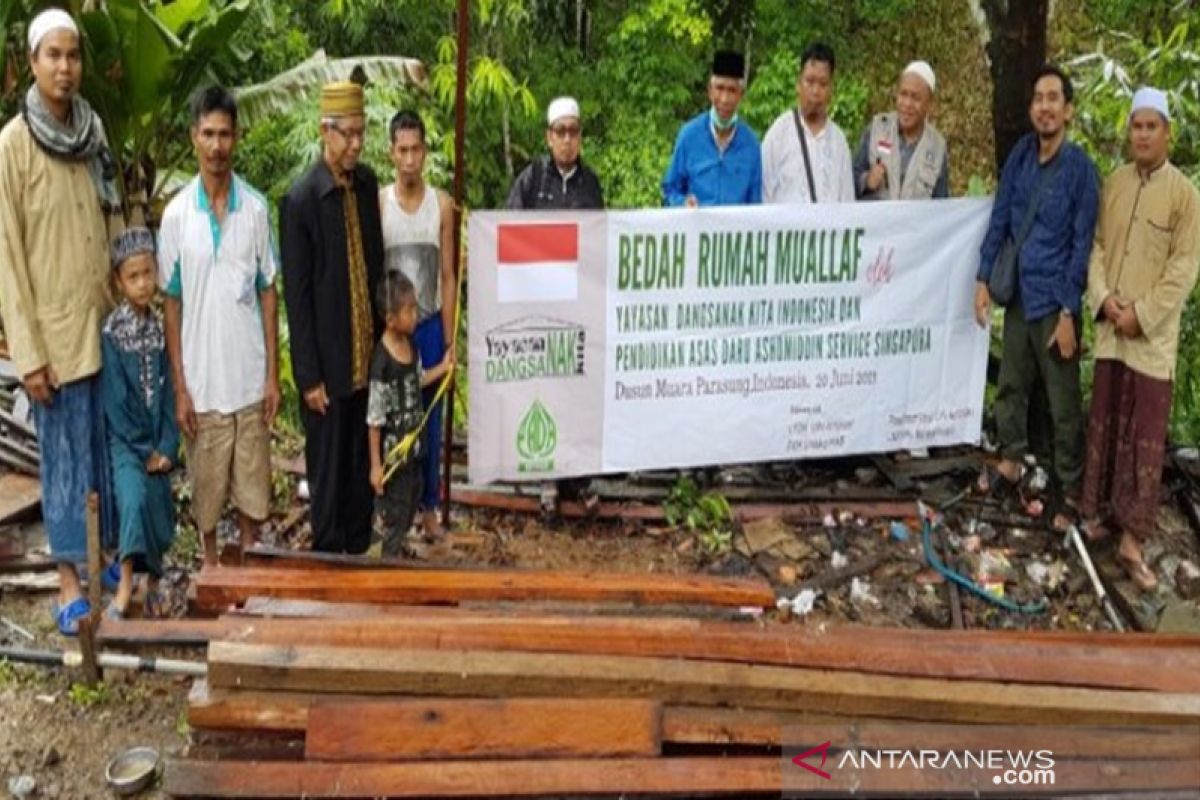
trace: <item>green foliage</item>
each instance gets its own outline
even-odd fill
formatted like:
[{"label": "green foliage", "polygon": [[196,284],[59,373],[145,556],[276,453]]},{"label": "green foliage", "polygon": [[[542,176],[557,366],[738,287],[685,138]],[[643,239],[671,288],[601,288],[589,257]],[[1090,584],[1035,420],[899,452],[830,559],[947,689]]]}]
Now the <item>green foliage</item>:
[{"label": "green foliage", "polygon": [[1184,166],[1195,179],[1200,177],[1200,85],[1195,78],[1200,55],[1190,21],[1178,22],[1167,34],[1156,31],[1145,41],[1124,32],[1103,32],[1095,50],[1069,61],[1079,85],[1076,103],[1076,132],[1105,175],[1124,161],[1129,106],[1134,90],[1146,84],[1167,91],[1172,112],[1172,161]]},{"label": "green foliage", "polygon": [[155,173],[165,177],[191,152],[187,136],[186,108],[191,94],[203,83],[216,81],[237,67],[239,57],[230,45],[234,35],[249,14],[250,0],[236,0],[223,4],[199,0],[169,5],[141,0],[108,0],[102,8],[82,13],[81,22],[85,35],[85,67],[83,93],[103,120],[118,169],[118,179],[128,216],[139,201],[153,203],[155,191],[162,191],[165,181],[158,181],[156,186],[143,186],[139,170],[151,180]]},{"label": "green foliage", "polygon": [[0,658],[0,690],[11,688],[19,683],[20,678],[15,665],[6,659]]},{"label": "green foliage", "polygon": [[733,526],[733,512],[728,500],[718,492],[702,492],[691,478],[682,475],[672,488],[663,506],[665,517],[669,525],[683,527],[690,532],[698,534],[702,545],[707,553],[714,554],[727,550],[732,542]]},{"label": "green foliage", "polygon": [[100,681],[94,688],[81,683],[72,683],[68,691],[68,697],[73,704],[82,708],[90,708],[107,703],[112,697],[112,692],[108,684]]}]

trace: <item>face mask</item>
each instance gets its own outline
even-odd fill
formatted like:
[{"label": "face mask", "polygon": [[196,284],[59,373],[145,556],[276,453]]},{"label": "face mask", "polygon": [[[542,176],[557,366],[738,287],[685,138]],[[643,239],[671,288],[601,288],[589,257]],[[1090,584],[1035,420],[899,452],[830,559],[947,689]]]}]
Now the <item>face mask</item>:
[{"label": "face mask", "polygon": [[736,112],[728,121],[721,121],[715,107],[710,107],[710,121],[714,128],[719,131],[725,131],[735,126],[738,120],[738,116]]}]

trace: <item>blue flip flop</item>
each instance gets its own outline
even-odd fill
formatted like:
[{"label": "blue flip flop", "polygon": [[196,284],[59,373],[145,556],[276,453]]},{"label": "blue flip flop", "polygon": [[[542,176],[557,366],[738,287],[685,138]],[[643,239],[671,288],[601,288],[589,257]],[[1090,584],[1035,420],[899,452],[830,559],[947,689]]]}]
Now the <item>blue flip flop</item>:
[{"label": "blue flip flop", "polygon": [[62,607],[55,603],[54,610],[55,621],[59,631],[64,636],[73,637],[78,634],[78,621],[90,614],[91,608],[87,598],[79,597]]},{"label": "blue flip flop", "polygon": [[121,567],[119,562],[114,559],[109,565],[101,574],[101,580],[103,588],[110,593],[114,593],[118,590],[121,576]]}]

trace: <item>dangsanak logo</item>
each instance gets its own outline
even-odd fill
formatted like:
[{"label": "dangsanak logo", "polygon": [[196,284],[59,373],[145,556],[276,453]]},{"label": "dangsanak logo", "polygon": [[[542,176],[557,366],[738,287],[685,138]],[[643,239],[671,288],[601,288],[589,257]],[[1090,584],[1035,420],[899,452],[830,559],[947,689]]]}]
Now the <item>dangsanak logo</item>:
[{"label": "dangsanak logo", "polygon": [[535,400],[522,419],[517,430],[516,445],[519,458],[518,469],[522,472],[535,472],[552,471],[554,467],[553,455],[557,444],[557,428],[553,417],[539,399]]}]

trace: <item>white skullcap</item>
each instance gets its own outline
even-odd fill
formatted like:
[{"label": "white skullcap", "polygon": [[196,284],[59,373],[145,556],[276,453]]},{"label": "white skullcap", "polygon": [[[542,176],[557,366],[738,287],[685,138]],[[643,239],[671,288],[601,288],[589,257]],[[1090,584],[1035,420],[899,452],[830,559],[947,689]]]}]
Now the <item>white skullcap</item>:
[{"label": "white skullcap", "polygon": [[579,120],[580,116],[579,107],[577,101],[571,97],[564,96],[555,99],[549,104],[547,114],[547,124],[552,125],[558,120],[565,117],[573,117]]},{"label": "white skullcap", "polygon": [[48,9],[35,17],[30,23],[27,30],[28,43],[30,53],[36,51],[43,38],[53,30],[63,29],[71,31],[78,37],[79,31],[73,18],[66,12],[60,9]]},{"label": "white skullcap", "polygon": [[1130,113],[1130,120],[1137,111],[1146,109],[1158,112],[1168,123],[1170,118],[1167,95],[1161,90],[1151,87],[1141,87],[1133,96]]},{"label": "white skullcap", "polygon": [[913,74],[920,78],[927,84],[930,89],[931,93],[936,92],[936,81],[935,74],[931,66],[925,60],[917,60],[908,64],[902,72],[902,75],[909,74]]}]

